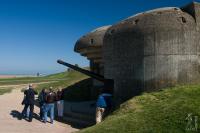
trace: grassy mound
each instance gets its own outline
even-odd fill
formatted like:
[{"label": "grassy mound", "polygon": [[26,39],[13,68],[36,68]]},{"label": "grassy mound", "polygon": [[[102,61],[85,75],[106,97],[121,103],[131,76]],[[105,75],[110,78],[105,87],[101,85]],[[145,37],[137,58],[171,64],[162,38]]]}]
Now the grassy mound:
[{"label": "grassy mound", "polygon": [[[159,91],[160,92],[144,93],[143,95],[135,97],[132,99],[121,105],[119,109],[115,111],[115,112],[105,119],[105,121],[95,126],[79,131],[82,133],[105,133],[109,132],[114,133],[133,133],[131,132],[138,133],[171,133],[194,132],[200,132],[200,85],[191,85],[189,86],[179,86]],[[187,120],[188,114],[191,114],[191,123]],[[195,123],[197,128],[199,129],[195,129]],[[196,124],[195,122],[196,119]]]},{"label": "grassy mound", "polygon": [[[70,70],[70,71],[54,74],[42,77],[28,77],[14,78],[0,79],[0,86],[15,85],[23,84],[36,83],[40,83],[40,84],[36,86],[36,91],[37,89],[38,93],[44,88],[48,89],[52,86],[54,90],[57,90],[59,88],[65,89],[65,100],[72,101],[81,101],[90,100],[90,96],[91,96],[90,92],[92,85],[92,80],[87,76],[83,74],[73,70]],[[11,90],[8,88],[0,88],[0,94],[2,94],[6,92],[8,92]],[[21,90],[24,91],[25,88]],[[89,68],[84,68],[87,69]]]},{"label": "grassy mound", "polygon": [[64,98],[65,100],[75,102],[84,101],[95,100],[93,99],[92,99],[91,95],[92,79],[88,78],[89,79],[85,79],[78,82],[69,86],[64,89]]},{"label": "grassy mound", "polygon": [[65,89],[64,90],[64,100],[77,102],[80,101],[84,101],[91,100],[91,94],[92,80],[87,76],[83,74],[73,70],[72,70],[68,72],[59,73],[59,74],[50,75],[46,78],[53,79],[60,79],[59,81],[41,84],[36,87],[37,91],[40,92],[43,88],[47,88],[53,87],[54,90],[56,90],[59,88]]},{"label": "grassy mound", "polygon": [[44,88],[48,88],[47,89],[51,87],[53,87],[55,89],[61,88],[65,88],[76,83],[80,81],[88,78],[87,76],[83,74],[76,71],[70,70],[72,71],[60,73],[52,75],[50,75],[44,78],[48,79],[52,79],[53,82],[53,80],[57,82],[54,82],[46,83],[38,85],[36,89],[39,91],[40,91]]}]

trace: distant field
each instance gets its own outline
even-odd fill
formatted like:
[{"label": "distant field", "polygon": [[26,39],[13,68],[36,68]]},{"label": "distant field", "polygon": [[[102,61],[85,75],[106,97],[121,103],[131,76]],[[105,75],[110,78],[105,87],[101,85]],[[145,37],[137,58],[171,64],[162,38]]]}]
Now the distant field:
[{"label": "distant field", "polygon": [[38,86],[35,88],[39,91],[43,89],[44,88],[48,88],[53,87],[55,89],[62,88],[66,88],[70,86],[75,84],[76,83],[89,78],[87,77],[89,76],[87,76],[83,74],[72,70],[73,71],[60,73],[58,74],[50,75],[43,79],[45,80],[47,80],[45,79],[52,81],[50,80],[58,81],[56,82],[46,83],[38,85]]},{"label": "distant field", "polygon": [[5,85],[14,85],[25,84],[34,83],[47,82],[56,81],[65,80],[64,78],[60,77],[55,77],[57,76],[53,77],[52,76],[38,77],[15,77],[7,76],[9,77],[5,76],[3,79],[3,75],[0,79],[0,86]]},{"label": "distant field", "polygon": [[16,76],[14,75],[0,75],[0,79],[11,78],[16,78]]},{"label": "distant field", "polygon": [[[50,75],[41,77],[21,77],[11,78],[13,77],[7,78],[0,78],[0,90],[3,86],[4,87],[1,91],[0,93],[2,94],[6,92],[10,92],[12,91],[8,88],[11,87],[13,87],[13,85],[20,85],[32,83],[34,84],[35,82],[35,87],[38,92],[38,93],[43,89],[45,88],[48,89],[51,87],[55,90],[59,89],[57,88],[65,89],[64,98],[65,100],[72,101],[84,101],[91,100],[90,97],[90,90],[92,86],[92,80],[87,76],[83,74],[72,70],[68,72],[64,72]],[[24,89],[25,88],[22,88],[22,92]],[[37,82],[37,86],[36,84]]]}]

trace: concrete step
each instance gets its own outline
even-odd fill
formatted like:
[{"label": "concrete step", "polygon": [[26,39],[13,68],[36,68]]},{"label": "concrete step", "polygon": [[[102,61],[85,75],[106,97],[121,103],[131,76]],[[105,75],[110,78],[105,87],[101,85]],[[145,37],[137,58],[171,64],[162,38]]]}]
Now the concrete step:
[{"label": "concrete step", "polygon": [[67,112],[69,113],[65,113],[64,116],[68,117],[72,117],[76,119],[79,119],[85,121],[94,122],[95,120],[95,114],[88,114],[90,115],[86,114],[79,113],[73,112]]},{"label": "concrete step", "polygon": [[84,102],[65,102],[65,112],[73,112],[78,113],[91,115],[95,113],[95,106],[92,106],[92,104],[95,104],[95,101],[88,101]]},{"label": "concrete step", "polygon": [[85,128],[93,125],[96,123],[93,121],[88,121],[81,119],[80,119],[73,117],[69,116],[65,116],[64,115],[63,120],[74,127],[81,128]]},{"label": "concrete step", "polygon": [[91,106],[96,102],[94,101],[77,102],[66,102],[65,100],[64,118],[62,119],[68,123],[70,123],[81,126],[86,127],[90,126],[95,124],[95,114],[96,110],[95,106]]}]

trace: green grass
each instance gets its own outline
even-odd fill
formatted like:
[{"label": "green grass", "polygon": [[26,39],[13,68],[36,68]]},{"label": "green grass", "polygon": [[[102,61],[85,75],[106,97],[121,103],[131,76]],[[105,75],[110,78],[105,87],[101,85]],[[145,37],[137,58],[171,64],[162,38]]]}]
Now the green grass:
[{"label": "green grass", "polygon": [[22,77],[24,78],[19,78],[5,79],[0,79],[0,85],[14,85],[25,84],[32,83],[47,82],[54,81],[58,81],[61,79],[55,79],[44,77]]},{"label": "green grass", "polygon": [[76,71],[70,70],[72,71],[57,74],[51,75],[50,75],[46,78],[51,79],[61,79],[56,81],[58,82],[47,83],[41,84],[36,87],[37,92],[38,91],[40,91],[44,88],[48,88],[47,89],[51,87],[53,87],[56,91],[59,88],[65,88],[69,87],[69,86],[81,81],[82,80],[89,78],[85,75]]},{"label": "green grass", "polygon": [[4,87],[2,88],[0,88],[0,95],[2,95],[6,93],[10,93],[11,92],[13,88],[8,87],[10,88]]},{"label": "green grass", "polygon": [[[36,86],[36,91],[37,89],[38,93],[44,88],[49,89],[51,86],[56,91],[58,88],[65,89],[65,97],[64,95],[65,100],[73,101],[77,101],[90,100],[90,92],[89,94],[92,84],[92,80],[87,76],[83,74],[73,70],[69,70],[71,71],[59,73],[46,76],[42,77],[30,77],[16,78],[0,79],[0,86],[3,85],[16,85],[23,84],[36,83],[40,83],[42,84],[40,84]],[[7,91],[6,90],[6,89],[2,89],[2,93]],[[48,83],[43,83],[41,82],[46,82]],[[21,90],[24,91],[24,89]]]},{"label": "green grass", "polygon": [[[114,112],[109,116],[101,123],[95,126],[80,131],[80,133],[171,133],[196,132],[200,132],[200,85],[191,85],[187,86],[179,86],[172,88],[167,89],[157,92],[145,93],[139,96],[133,98],[121,105],[119,109]],[[192,113],[193,121],[194,122],[194,117],[196,116],[199,118],[198,123],[198,131],[192,131],[186,130],[188,121],[186,120],[188,113]],[[191,125],[194,126],[194,123]]]},{"label": "green grass", "polygon": [[46,76],[42,77],[24,77],[14,78],[0,79],[0,85],[16,85],[23,84],[34,83],[49,82],[55,82],[62,81],[60,82],[64,81],[62,82],[66,81],[67,78],[72,78],[70,77],[69,76],[70,71],[69,73],[67,72],[61,72],[63,73],[59,73]]},{"label": "green grass", "polygon": [[[65,87],[64,94],[64,100],[69,101],[75,102],[84,101],[94,100],[94,97],[91,97],[95,94],[91,94],[92,81],[93,80],[89,78],[88,80],[88,78],[83,80],[82,80],[78,82],[76,82],[76,83],[69,86]],[[94,89],[93,87],[92,89]]]},{"label": "green grass", "polygon": [[43,89],[45,88],[48,89],[52,86],[55,91],[59,88],[64,89],[64,100],[77,102],[79,101],[83,101],[92,100],[90,99],[91,97],[90,90],[92,86],[92,80],[87,76],[83,74],[76,71],[71,70],[71,71],[63,73],[52,75],[48,76],[48,78],[53,78],[53,79],[57,77],[58,78],[62,78],[65,80],[61,80],[57,82],[46,83],[38,85],[36,88],[36,89],[38,92],[38,93]]}]

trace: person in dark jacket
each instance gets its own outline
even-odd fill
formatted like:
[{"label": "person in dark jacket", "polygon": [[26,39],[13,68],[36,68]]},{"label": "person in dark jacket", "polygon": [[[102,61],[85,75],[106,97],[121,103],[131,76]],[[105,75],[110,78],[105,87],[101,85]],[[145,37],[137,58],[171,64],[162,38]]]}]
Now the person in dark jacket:
[{"label": "person in dark jacket", "polygon": [[47,93],[47,90],[45,89],[43,89],[40,93],[38,97],[40,109],[40,118],[43,122],[44,118],[44,114],[45,104],[45,97]]},{"label": "person in dark jacket", "polygon": [[33,85],[31,83],[29,86],[29,89],[24,91],[25,98],[24,101],[25,106],[22,112],[22,117],[25,117],[27,113],[27,109],[30,108],[29,117],[29,122],[32,122],[34,107],[35,99],[35,95],[38,93],[33,89]]},{"label": "person in dark jacket", "polygon": [[45,104],[44,119],[44,123],[48,122],[47,121],[47,115],[49,111],[50,113],[50,120],[51,124],[53,124],[54,116],[54,104],[56,101],[56,94],[54,91],[53,93],[52,86],[47,94],[46,93],[45,100]]},{"label": "person in dark jacket", "polygon": [[[30,110],[31,109],[27,108],[27,112],[25,116],[23,117],[28,118],[29,116],[29,114]],[[26,99],[26,96],[25,94],[22,102],[22,105],[26,106],[25,105],[26,100],[25,102]],[[28,86],[24,91],[28,90],[29,88]]]}]

